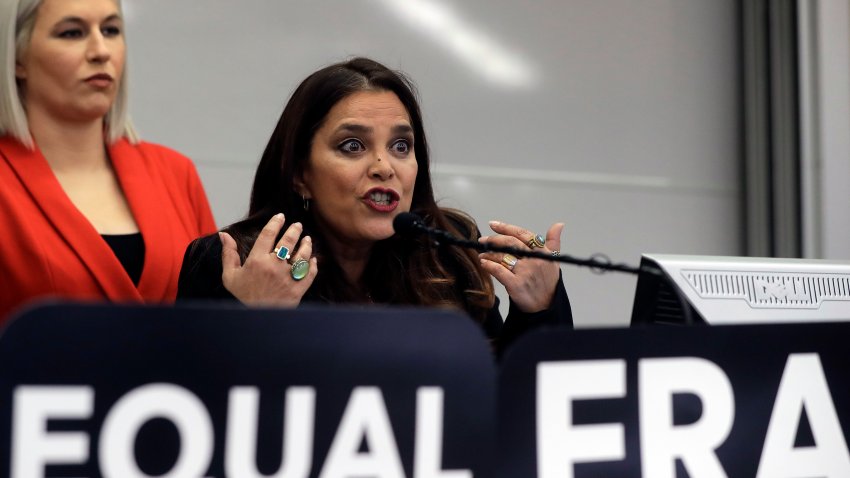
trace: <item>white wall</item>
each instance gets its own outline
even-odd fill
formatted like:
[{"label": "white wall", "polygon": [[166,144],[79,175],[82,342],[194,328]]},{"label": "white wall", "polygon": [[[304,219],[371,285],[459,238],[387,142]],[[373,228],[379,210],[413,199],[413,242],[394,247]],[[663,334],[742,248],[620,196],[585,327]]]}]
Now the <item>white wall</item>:
[{"label": "white wall", "polygon": [[[641,252],[740,255],[741,249],[739,166],[741,145],[738,1],[728,0],[555,0],[527,2],[516,0],[332,0],[211,2],[199,0],[124,0],[129,29],[133,115],[145,138],[177,148],[196,160],[220,226],[235,220],[246,211],[253,170],[286,99],[297,83],[316,68],[353,55],[366,55],[409,73],[419,86],[434,163],[436,190],[444,205],[466,208],[486,230],[486,220],[497,218],[543,232],[554,221],[566,222],[562,251],[582,258],[601,251],[616,261],[638,264]],[[635,278],[563,267],[578,325],[627,324],[630,315]],[[399,7],[419,6],[414,14]]]}]

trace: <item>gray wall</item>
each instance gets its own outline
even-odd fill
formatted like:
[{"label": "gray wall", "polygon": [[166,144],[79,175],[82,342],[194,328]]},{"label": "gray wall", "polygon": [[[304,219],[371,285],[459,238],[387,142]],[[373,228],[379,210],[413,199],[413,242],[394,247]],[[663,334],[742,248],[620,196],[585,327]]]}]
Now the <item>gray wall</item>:
[{"label": "gray wall", "polygon": [[804,220],[804,252],[807,257],[850,260],[850,214],[846,211],[850,200],[850,189],[846,186],[850,175],[850,0],[798,0],[800,51],[801,158],[802,165]]},{"label": "gray wall", "polygon": [[[557,0],[522,2],[515,0],[326,0],[280,1],[124,0],[130,41],[133,116],[145,139],[172,146],[196,160],[220,227],[244,215],[255,165],[287,97],[302,78],[317,68],[352,55],[366,55],[409,73],[419,86],[432,153],[437,193],[443,205],[465,208],[485,230],[487,219],[500,219],[543,232],[554,221],[566,222],[562,250],[579,258],[602,252],[615,261],[637,264],[642,252],[741,255],[739,168],[741,136],[737,0]],[[580,326],[627,324],[636,280],[623,274],[597,275],[587,269],[563,267],[577,322]]]}]

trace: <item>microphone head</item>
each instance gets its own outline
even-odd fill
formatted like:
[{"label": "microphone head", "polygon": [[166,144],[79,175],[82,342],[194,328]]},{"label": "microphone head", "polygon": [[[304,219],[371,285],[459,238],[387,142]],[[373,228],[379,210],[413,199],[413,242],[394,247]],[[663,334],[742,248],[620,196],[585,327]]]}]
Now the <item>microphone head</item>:
[{"label": "microphone head", "polygon": [[407,234],[417,232],[423,225],[420,217],[415,214],[408,212],[400,212],[393,220],[393,227],[396,233],[401,234]]}]

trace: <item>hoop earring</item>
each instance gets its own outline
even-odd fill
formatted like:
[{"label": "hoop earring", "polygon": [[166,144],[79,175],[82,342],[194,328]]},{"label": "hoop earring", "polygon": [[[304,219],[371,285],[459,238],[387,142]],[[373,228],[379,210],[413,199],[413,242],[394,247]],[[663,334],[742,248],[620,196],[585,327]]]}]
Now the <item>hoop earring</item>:
[{"label": "hoop earring", "polygon": [[309,199],[302,195],[303,205],[304,212],[305,211],[309,211],[309,208],[310,204]]}]

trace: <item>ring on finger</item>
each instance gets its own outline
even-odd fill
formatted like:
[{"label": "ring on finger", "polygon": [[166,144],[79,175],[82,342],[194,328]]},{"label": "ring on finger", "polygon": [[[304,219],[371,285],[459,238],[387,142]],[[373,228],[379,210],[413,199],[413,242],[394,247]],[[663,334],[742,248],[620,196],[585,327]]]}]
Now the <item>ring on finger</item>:
[{"label": "ring on finger", "polygon": [[551,255],[553,256],[551,257],[560,257],[561,253],[559,250],[553,250]]},{"label": "ring on finger", "polygon": [[274,254],[276,258],[282,261],[288,261],[291,257],[290,253],[290,249],[284,246],[281,246],[274,249]]},{"label": "ring on finger", "polygon": [[545,244],[545,239],[542,235],[538,234],[534,234],[532,238],[527,241],[526,244],[530,249],[539,248],[543,248]]},{"label": "ring on finger", "polygon": [[510,254],[505,254],[502,258],[501,262],[503,266],[507,268],[508,270],[513,271],[514,268],[518,261],[516,257]]},{"label": "ring on finger", "polygon": [[309,271],[309,262],[302,258],[298,258],[292,265],[290,269],[290,273],[292,278],[297,281],[304,279],[307,275]]}]

